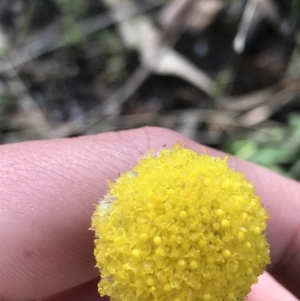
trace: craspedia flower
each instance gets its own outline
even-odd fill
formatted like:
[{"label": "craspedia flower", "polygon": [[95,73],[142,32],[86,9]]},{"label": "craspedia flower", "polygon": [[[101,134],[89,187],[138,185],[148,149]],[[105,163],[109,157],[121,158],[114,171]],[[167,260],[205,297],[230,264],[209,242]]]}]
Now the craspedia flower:
[{"label": "craspedia flower", "polygon": [[114,182],[110,184],[110,190],[96,208],[92,220],[92,227],[96,233],[95,246],[95,258],[102,277],[99,286],[100,295],[109,295],[113,301],[166,301],[209,300],[216,301],[231,300],[242,301],[250,290],[250,286],[257,281],[257,276],[261,274],[269,261],[269,247],[264,234],[267,215],[254,191],[253,186],[245,179],[244,175],[229,168],[226,160],[198,154],[175,144],[174,149],[163,149],[157,154],[148,153],[133,170],[122,175]]}]

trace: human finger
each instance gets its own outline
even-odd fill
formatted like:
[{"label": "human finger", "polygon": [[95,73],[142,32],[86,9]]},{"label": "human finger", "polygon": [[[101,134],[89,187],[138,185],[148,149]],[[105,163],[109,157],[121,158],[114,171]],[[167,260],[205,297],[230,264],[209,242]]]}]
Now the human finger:
[{"label": "human finger", "polygon": [[92,280],[75,287],[56,294],[46,298],[45,299],[37,300],[35,301],[70,301],[68,300],[77,301],[109,301],[109,297],[100,297],[100,296],[97,290],[97,283],[99,282],[99,278],[96,278]]},{"label": "human finger", "polygon": [[250,293],[248,296],[247,300],[250,301],[256,301],[265,300],[280,301],[284,300],[285,301],[295,301],[299,300],[284,287],[280,284],[272,277],[267,273],[266,272],[258,278],[258,283],[253,285]]},{"label": "human finger", "polygon": [[[138,130],[104,134],[73,139],[35,142],[4,146],[0,150],[0,187],[2,187],[2,196],[0,214],[1,240],[6,242],[0,246],[0,299],[11,300],[26,300],[49,295],[80,284],[94,278],[97,273],[94,269],[93,248],[93,234],[87,231],[90,225],[90,217],[94,209],[93,204],[107,191],[107,180],[113,181],[119,173],[127,170],[137,163],[138,158],[144,155],[148,149],[159,149],[165,146],[169,147],[179,141],[185,146],[203,153],[203,147],[174,132],[156,128],[147,128]],[[299,184],[258,166],[230,157],[229,162],[234,169],[245,172],[248,178],[254,183],[259,194],[271,217],[267,233],[271,248],[272,263],[270,270],[283,282],[286,277],[290,277],[290,281],[285,284],[297,293],[297,281],[299,273],[299,238],[296,234],[299,224],[297,215],[299,204]],[[212,150],[206,149],[208,153],[215,155],[224,155]]]}]

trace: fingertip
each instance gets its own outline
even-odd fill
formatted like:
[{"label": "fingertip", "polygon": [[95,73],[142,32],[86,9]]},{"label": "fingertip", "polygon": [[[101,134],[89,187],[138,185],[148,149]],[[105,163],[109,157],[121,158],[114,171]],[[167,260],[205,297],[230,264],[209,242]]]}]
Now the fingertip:
[{"label": "fingertip", "polygon": [[256,301],[265,300],[280,301],[284,300],[285,301],[294,301],[298,300],[295,296],[279,283],[269,274],[265,272],[264,274],[259,277],[258,283],[252,286],[252,290],[248,296],[248,301]]},{"label": "fingertip", "polygon": [[69,289],[55,294],[46,298],[35,300],[38,301],[91,301],[109,301],[109,299],[106,295],[105,297],[100,297],[100,296],[97,289],[97,285],[99,281],[99,279],[98,278]]}]

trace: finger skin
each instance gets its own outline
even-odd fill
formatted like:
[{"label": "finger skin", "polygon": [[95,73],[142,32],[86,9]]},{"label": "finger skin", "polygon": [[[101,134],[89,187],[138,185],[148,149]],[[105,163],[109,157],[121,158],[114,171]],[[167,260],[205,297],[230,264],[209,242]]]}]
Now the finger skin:
[{"label": "finger skin", "polygon": [[252,289],[247,299],[249,301],[259,301],[263,300],[282,301],[295,301],[299,300],[280,284],[272,277],[267,273],[265,272],[264,274],[259,277],[259,279],[258,283],[252,286]]},{"label": "finger skin", "polygon": [[97,278],[85,283],[78,286],[62,292],[60,292],[47,298],[40,300],[35,300],[38,301],[109,301],[109,298],[107,296],[103,297],[100,297],[100,296],[97,289],[97,283],[99,282],[99,278]]},{"label": "finger skin", "polygon": [[[94,269],[93,246],[93,233],[88,230],[95,202],[108,190],[107,181],[113,181],[119,174],[132,168],[143,155],[150,149],[158,150],[164,146],[170,147],[179,141],[185,146],[202,153],[203,147],[172,131],[158,128],[144,128],[141,129],[76,138],[13,144],[0,147],[0,185],[1,191],[0,224],[0,300],[19,301],[41,298],[86,282],[97,276],[98,272]],[[245,172],[248,179],[255,184],[256,189],[271,217],[267,233],[271,248],[272,263],[270,267],[271,272],[298,296],[300,294],[296,279],[300,277],[300,246],[298,213],[300,209],[299,184],[260,167],[232,158],[228,161],[234,169]],[[206,151],[213,155],[221,155],[216,151],[207,149]]]}]

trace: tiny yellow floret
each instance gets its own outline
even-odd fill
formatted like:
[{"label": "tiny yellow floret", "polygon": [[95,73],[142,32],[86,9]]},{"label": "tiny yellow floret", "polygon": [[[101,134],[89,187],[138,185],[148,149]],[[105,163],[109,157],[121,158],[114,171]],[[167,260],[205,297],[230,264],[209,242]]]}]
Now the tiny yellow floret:
[{"label": "tiny yellow floret", "polygon": [[220,229],[220,224],[218,223],[213,223],[213,229],[216,230],[216,231]]},{"label": "tiny yellow floret", "polygon": [[222,253],[225,258],[229,258],[231,254],[232,253],[228,250],[223,250]]},{"label": "tiny yellow floret", "polygon": [[201,239],[199,242],[199,246],[201,247],[205,247],[207,243],[205,240]]},{"label": "tiny yellow floret", "polygon": [[207,185],[210,185],[212,183],[212,179],[208,178],[206,178],[204,182],[206,186]]},{"label": "tiny yellow floret", "polygon": [[159,245],[160,244],[162,240],[161,241],[161,237],[157,236],[156,235],[153,239],[153,241],[155,245]]},{"label": "tiny yellow floret", "polygon": [[203,300],[210,300],[211,299],[211,295],[209,293],[205,293],[203,296]]},{"label": "tiny yellow floret", "polygon": [[148,240],[149,236],[145,233],[142,233],[140,237],[143,242],[144,240],[144,242]]},{"label": "tiny yellow floret", "polygon": [[153,277],[149,277],[149,279],[148,277],[146,281],[147,285],[152,286],[153,286],[155,282]]},{"label": "tiny yellow floret", "polygon": [[221,222],[221,227],[225,229],[229,228],[230,224],[228,220],[227,219],[223,219]]},{"label": "tiny yellow floret", "polygon": [[139,257],[140,255],[140,254],[139,250],[135,249],[132,251],[132,255],[135,257]]},{"label": "tiny yellow floret", "polygon": [[265,235],[267,214],[254,190],[253,185],[246,180],[244,175],[233,170],[228,166],[227,158],[222,159],[196,153],[177,144],[171,149],[163,149],[156,153],[150,152],[129,172],[123,174],[113,183],[109,184],[109,191],[97,206],[92,218],[92,227],[96,234],[94,253],[97,267],[102,275],[98,288],[101,296],[108,295],[111,301],[213,301],[230,300],[237,301],[244,300],[250,289],[269,262],[269,247]]},{"label": "tiny yellow floret", "polygon": [[253,231],[255,231],[253,232],[257,235],[261,234],[261,230],[260,227],[256,226]]},{"label": "tiny yellow floret", "polygon": [[194,270],[197,269],[198,265],[199,264],[195,261],[191,261],[189,265],[190,269]]},{"label": "tiny yellow floret", "polygon": [[218,209],[216,212],[216,215],[219,217],[223,217],[224,215],[224,211],[222,209]]},{"label": "tiny yellow floret", "polygon": [[235,298],[233,291],[232,293],[231,291],[228,295],[228,299],[230,300],[234,300]]},{"label": "tiny yellow floret", "polygon": [[185,261],[181,259],[181,260],[178,261],[178,266],[182,268],[185,268],[186,266],[186,262]]},{"label": "tiny yellow floret", "polygon": [[244,233],[240,232],[238,232],[237,237],[239,241],[243,241],[245,238],[245,237]]},{"label": "tiny yellow floret", "polygon": [[179,217],[182,219],[184,219],[188,216],[187,215],[186,211],[182,211],[179,213]]}]

